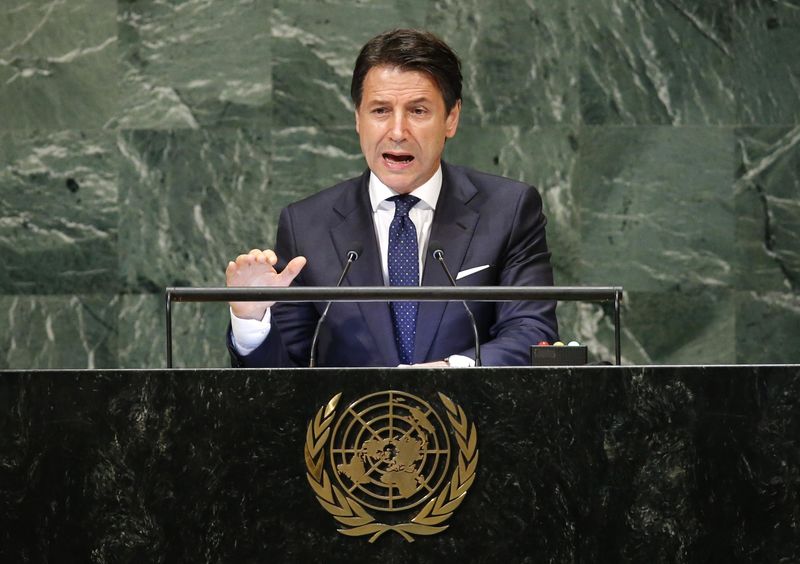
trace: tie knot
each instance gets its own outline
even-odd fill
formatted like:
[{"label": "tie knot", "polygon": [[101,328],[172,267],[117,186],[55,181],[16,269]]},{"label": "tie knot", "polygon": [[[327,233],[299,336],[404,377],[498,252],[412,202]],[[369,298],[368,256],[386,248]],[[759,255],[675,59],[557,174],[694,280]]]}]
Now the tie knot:
[{"label": "tie knot", "polygon": [[398,195],[387,199],[395,203],[395,217],[408,215],[410,209],[416,205],[421,199],[411,195]]}]

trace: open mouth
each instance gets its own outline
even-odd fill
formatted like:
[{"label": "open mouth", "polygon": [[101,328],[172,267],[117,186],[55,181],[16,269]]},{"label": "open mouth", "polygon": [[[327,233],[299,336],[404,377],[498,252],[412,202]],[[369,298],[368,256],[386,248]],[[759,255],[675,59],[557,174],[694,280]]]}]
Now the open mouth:
[{"label": "open mouth", "polygon": [[387,152],[382,154],[383,158],[390,164],[406,164],[411,162],[414,160],[414,156],[409,154],[401,154],[389,153]]}]

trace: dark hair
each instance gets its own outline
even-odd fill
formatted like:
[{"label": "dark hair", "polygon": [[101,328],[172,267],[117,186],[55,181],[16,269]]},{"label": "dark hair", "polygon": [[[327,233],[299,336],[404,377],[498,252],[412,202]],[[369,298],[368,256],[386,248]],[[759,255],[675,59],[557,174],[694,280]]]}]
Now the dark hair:
[{"label": "dark hair", "polygon": [[379,66],[397,67],[402,70],[423,72],[431,77],[436,83],[443,97],[446,109],[448,113],[461,98],[462,78],[459,58],[446,43],[430,32],[411,29],[395,29],[381,34],[368,41],[361,50],[356,60],[351,85],[351,97],[357,109],[361,103],[364,79],[371,68]]}]

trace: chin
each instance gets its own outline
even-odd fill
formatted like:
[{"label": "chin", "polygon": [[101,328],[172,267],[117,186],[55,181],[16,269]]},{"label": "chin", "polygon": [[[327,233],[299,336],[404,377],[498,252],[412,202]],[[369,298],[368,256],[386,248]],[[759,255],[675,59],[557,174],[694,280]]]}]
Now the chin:
[{"label": "chin", "polygon": [[403,193],[407,193],[412,191],[423,183],[416,177],[394,176],[390,174],[386,176],[389,182],[385,184],[394,190]]}]

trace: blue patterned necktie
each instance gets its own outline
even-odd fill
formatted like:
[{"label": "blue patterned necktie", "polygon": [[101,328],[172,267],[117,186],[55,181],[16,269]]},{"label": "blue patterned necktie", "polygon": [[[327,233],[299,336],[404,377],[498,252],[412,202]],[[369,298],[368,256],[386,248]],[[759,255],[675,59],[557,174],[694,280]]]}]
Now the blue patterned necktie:
[{"label": "blue patterned necktie", "polygon": [[[389,280],[390,286],[419,286],[419,260],[416,227],[408,215],[410,209],[419,202],[419,198],[408,195],[392,197],[388,200],[395,202],[395,214],[389,229],[388,262]],[[402,364],[409,364],[413,362],[418,302],[391,302],[390,305],[399,357]]]}]

